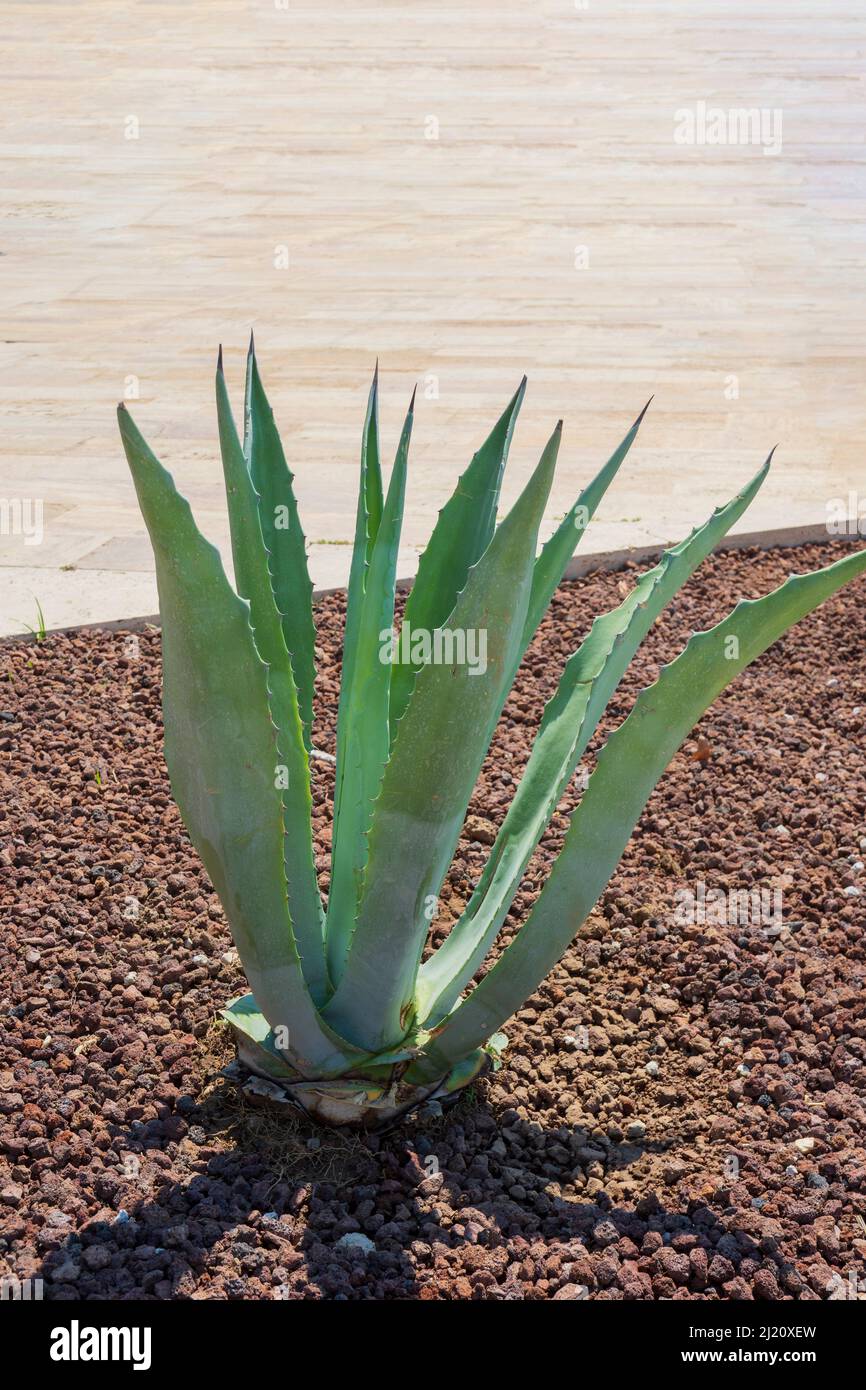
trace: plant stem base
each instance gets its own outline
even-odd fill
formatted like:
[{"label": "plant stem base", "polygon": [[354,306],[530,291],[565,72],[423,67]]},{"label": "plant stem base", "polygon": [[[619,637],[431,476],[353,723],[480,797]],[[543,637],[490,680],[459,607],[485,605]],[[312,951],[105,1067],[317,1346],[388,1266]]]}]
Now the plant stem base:
[{"label": "plant stem base", "polygon": [[396,1079],[387,1087],[348,1078],[318,1081],[278,1082],[257,1070],[243,1054],[247,1049],[238,1045],[238,1060],[224,1070],[227,1075],[240,1081],[245,1095],[255,1103],[289,1108],[303,1115],[307,1119],[328,1127],[360,1129],[369,1132],[391,1128],[414,1112],[428,1108],[428,1114],[437,1115],[446,1107],[455,1103],[464,1089],[487,1070],[491,1060],[483,1054],[476,1069],[466,1079],[461,1073],[459,1085],[453,1086],[454,1076],[446,1077],[426,1087],[405,1085]]},{"label": "plant stem base", "polygon": [[240,1082],[246,1096],[257,1103],[291,1108],[310,1120],[326,1126],[374,1131],[391,1127],[427,1105],[435,1113],[458,1098],[461,1092],[487,1070],[491,1063],[491,1056],[482,1049],[453,1068],[451,1072],[425,1085],[413,1085],[402,1080],[407,1064],[395,1064],[384,1077],[343,1076],[333,1079],[310,1080],[293,1073],[285,1060],[269,1045],[271,1038],[251,1036],[248,1015],[237,1008],[247,1004],[248,996],[243,1001],[234,1001],[222,1013],[232,1029],[237,1051],[237,1061],[224,1070],[224,1074]]}]

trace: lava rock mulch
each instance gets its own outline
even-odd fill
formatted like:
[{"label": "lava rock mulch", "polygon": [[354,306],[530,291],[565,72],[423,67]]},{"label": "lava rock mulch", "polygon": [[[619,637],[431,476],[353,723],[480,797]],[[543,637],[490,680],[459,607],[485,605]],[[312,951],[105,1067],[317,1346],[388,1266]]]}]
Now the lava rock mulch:
[{"label": "lava rock mulch", "polygon": [[[860,580],[780,641],[718,700],[654,793],[618,872],[566,957],[509,1026],[507,1062],[446,1113],[427,1115],[386,1136],[347,1137],[255,1108],[221,1071],[232,1055],[217,1009],[246,986],[221,911],[171,800],[161,750],[159,632],[85,632],[0,647],[0,1275],[42,1279],[47,1299],[833,1299],[866,1294],[866,1008],[866,871],[866,585]],[[594,614],[619,602],[635,579],[628,571],[563,584],[511,695],[475,795],[432,938],[442,937],[463,907],[524,763],[544,702]],[[712,558],[656,625],[611,707],[608,731],[694,628],[709,626],[734,604],[845,552],[842,544]],[[333,751],[344,599],[335,595],[318,604],[318,746]],[[581,791],[575,782],[528,870],[503,934],[506,941],[531,907]],[[316,763],[314,794],[319,880],[328,889],[332,768]],[[688,891],[706,906],[690,915]]]}]

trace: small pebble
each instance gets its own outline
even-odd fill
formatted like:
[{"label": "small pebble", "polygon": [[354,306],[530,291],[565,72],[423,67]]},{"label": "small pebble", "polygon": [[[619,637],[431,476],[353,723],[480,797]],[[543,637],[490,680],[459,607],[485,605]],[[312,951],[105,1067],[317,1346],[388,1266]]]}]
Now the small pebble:
[{"label": "small pebble", "polygon": [[808,1187],[823,1191],[829,1189],[829,1181],[817,1172],[810,1172],[807,1176],[806,1181]]},{"label": "small pebble", "polygon": [[336,1243],[336,1248],[349,1248],[358,1249],[366,1253],[370,1253],[376,1249],[375,1243],[368,1237],[360,1232],[351,1232],[342,1236]]}]

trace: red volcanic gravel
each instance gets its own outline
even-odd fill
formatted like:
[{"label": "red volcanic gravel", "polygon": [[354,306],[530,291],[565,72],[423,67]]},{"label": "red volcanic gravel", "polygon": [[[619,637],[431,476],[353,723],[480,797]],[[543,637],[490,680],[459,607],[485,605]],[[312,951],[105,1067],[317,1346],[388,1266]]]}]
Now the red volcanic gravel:
[{"label": "red volcanic gravel", "polygon": [[[231,1056],[216,1010],[246,986],[219,907],[170,797],[161,751],[159,632],[85,632],[0,647],[0,905],[0,1274],[43,1279],[48,1299],[113,1299],[819,1299],[851,1297],[866,1273],[866,1012],[864,1008],[866,843],[866,585],[859,580],[778,643],[716,702],[653,796],[616,875],[562,963],[511,1023],[505,1065],[443,1115],[419,1119],[386,1136],[344,1137],[254,1107],[219,1070]],[[563,663],[598,612],[618,602],[635,578],[628,570],[563,584],[521,672],[475,794],[434,935],[441,935],[465,904]],[[693,629],[716,622],[735,602],[845,553],[843,544],[711,559],[656,626],[613,703],[608,730]],[[333,751],[343,605],[342,595],[319,602],[318,746]],[[781,896],[782,918],[688,921],[676,905],[697,888]],[[525,917],[565,831],[574,785],[531,864],[505,928],[506,939]],[[315,764],[317,863],[327,889],[332,768]]]}]

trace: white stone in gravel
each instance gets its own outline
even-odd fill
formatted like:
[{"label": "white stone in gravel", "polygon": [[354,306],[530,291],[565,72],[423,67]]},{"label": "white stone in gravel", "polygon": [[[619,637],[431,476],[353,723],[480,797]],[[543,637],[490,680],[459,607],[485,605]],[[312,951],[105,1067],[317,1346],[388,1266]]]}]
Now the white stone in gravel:
[{"label": "white stone in gravel", "polygon": [[793,1140],[793,1146],[798,1149],[801,1153],[806,1154],[810,1153],[815,1148],[815,1140],[810,1137],[804,1137]]},{"label": "white stone in gravel", "polygon": [[858,897],[862,895],[862,891],[860,888],[850,884],[843,889],[843,895],[850,897]]},{"label": "white stone in gravel", "polygon": [[358,1232],[351,1232],[342,1236],[336,1243],[336,1247],[351,1248],[356,1248],[361,1250],[365,1253],[370,1253],[376,1249],[375,1243],[368,1237],[362,1233]]},{"label": "white stone in gravel", "polygon": [[646,1064],[645,1071],[649,1076],[654,1077],[658,1076],[659,1072],[659,1064],[655,1061],[651,1061]]}]

